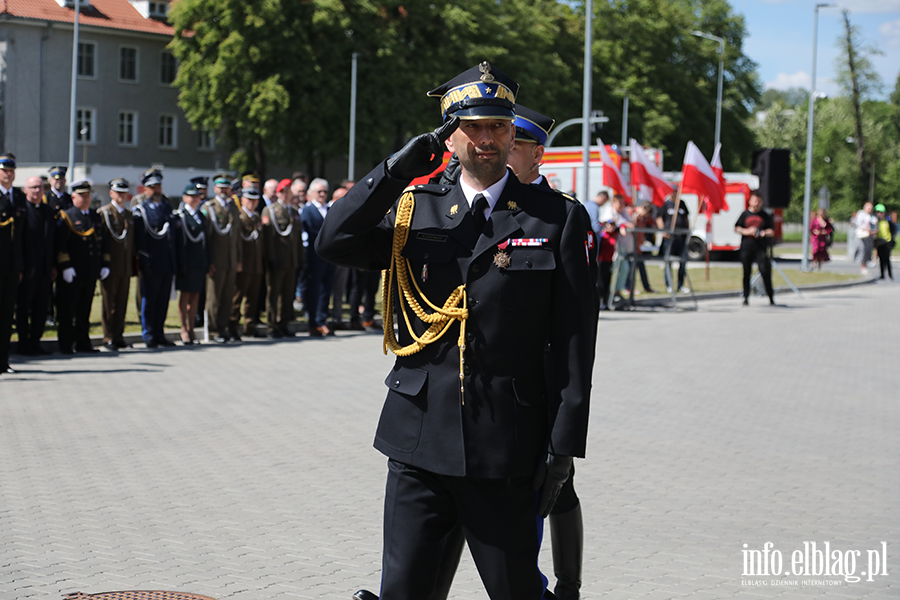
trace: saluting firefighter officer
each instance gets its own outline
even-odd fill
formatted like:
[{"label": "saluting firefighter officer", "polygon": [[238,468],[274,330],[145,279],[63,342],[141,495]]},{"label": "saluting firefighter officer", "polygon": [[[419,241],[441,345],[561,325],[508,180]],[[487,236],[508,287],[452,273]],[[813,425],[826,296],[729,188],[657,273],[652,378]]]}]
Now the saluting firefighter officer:
[{"label": "saluting firefighter officer", "polygon": [[297,279],[297,272],[304,262],[304,253],[301,241],[302,227],[299,213],[292,205],[291,179],[283,179],[276,188],[277,201],[264,208],[262,214],[263,236],[265,248],[267,295],[267,318],[269,329],[269,337],[276,339],[295,335],[289,329],[289,325],[293,319],[293,302]]},{"label": "saluting firefighter officer", "polygon": [[[374,446],[388,456],[381,597],[387,600],[428,598],[434,589],[439,568],[439,545],[459,522],[485,587],[492,600],[539,600],[546,588],[537,564],[543,523],[570,471],[573,458],[585,456],[597,297],[590,279],[589,217],[581,204],[552,191],[520,183],[506,166],[514,135],[516,83],[485,61],[429,93],[440,98],[444,125],[434,132],[418,136],[361,180],[331,209],[315,245],[322,258],[353,268],[390,269],[384,319],[386,344],[398,357],[385,382],[388,390]],[[440,163],[444,148],[459,155],[462,175],[455,186],[426,185],[404,190],[413,178],[430,174]],[[545,375],[545,345],[552,347],[553,374]],[[394,318],[399,326],[399,341],[394,336]]]},{"label": "saluting firefighter officer", "polygon": [[105,227],[104,234],[108,239],[108,246],[110,258],[110,275],[100,283],[103,302],[101,318],[105,348],[114,352],[128,346],[124,339],[125,318],[135,255],[135,242],[132,211],[127,207],[130,183],[122,177],[109,182],[110,202],[97,210]]},{"label": "saluting firefighter officer", "polygon": [[226,174],[220,173],[214,176],[215,198],[205,203],[201,210],[208,222],[207,239],[210,261],[209,280],[207,288],[206,308],[210,323],[210,330],[217,331],[214,341],[222,343],[239,339],[236,331],[229,331],[229,325],[235,288],[236,275],[241,263],[240,211],[229,195],[232,183]]},{"label": "saluting firefighter officer", "polygon": [[142,337],[148,348],[175,345],[165,338],[164,327],[176,266],[174,234],[172,230],[172,210],[170,202],[162,193],[162,174],[151,169],[143,174],[142,183],[146,191],[133,199],[133,209],[135,244],[138,257],[141,323],[142,327]]},{"label": "saluting firefighter officer", "polygon": [[[583,546],[583,522],[580,502],[574,490],[574,464],[549,515],[554,571],[557,581],[554,591],[557,600],[576,600],[580,598]],[[551,118],[518,103],[515,107],[515,140],[506,162],[521,183],[537,185],[550,190],[549,182],[538,172],[543,160],[544,146],[555,121]],[[464,545],[462,529],[458,526],[444,543],[443,556],[439,578],[432,600],[446,600]],[[552,380],[553,361],[549,346],[545,357],[547,380]],[[596,254],[593,243],[588,243],[592,269],[596,269]],[[553,394],[554,390],[551,385],[546,392]]]},{"label": "saluting firefighter officer", "polygon": [[92,197],[92,189],[89,180],[80,180],[72,184],[72,207],[61,211],[56,234],[57,268],[62,278],[57,297],[58,337],[60,353],[72,355],[75,351],[91,353],[100,351],[93,347],[89,334],[90,313],[97,280],[105,280],[110,274],[110,257],[100,217],[95,210],[90,208]]},{"label": "saluting firefighter officer", "polygon": [[261,199],[259,189],[250,187],[242,189],[239,222],[241,253],[242,258],[240,267],[235,277],[235,289],[229,326],[236,338],[241,339],[241,330],[240,325],[242,306],[244,319],[243,336],[257,337],[258,309],[259,291],[263,277],[264,249],[261,231],[261,220],[256,208]]}]

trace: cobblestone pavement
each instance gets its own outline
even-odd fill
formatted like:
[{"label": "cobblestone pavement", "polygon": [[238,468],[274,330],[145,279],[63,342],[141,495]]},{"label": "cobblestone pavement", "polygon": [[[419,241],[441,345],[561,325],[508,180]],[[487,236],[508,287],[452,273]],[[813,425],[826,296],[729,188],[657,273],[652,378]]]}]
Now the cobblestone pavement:
[{"label": "cobblestone pavement", "polygon": [[[340,334],[335,340],[250,341],[244,344],[19,362],[20,375],[0,377],[0,599],[59,599],[65,593],[150,589],[186,591],[224,599],[332,598],[346,600],[361,586],[377,590],[385,460],[371,445],[391,358],[382,356],[380,335]],[[900,598],[900,468],[900,412],[896,366],[900,285],[878,284],[795,297],[779,296],[783,307],[740,306],[737,299],[703,302],[697,312],[604,313],[601,319],[588,459],[577,463],[576,487],[584,505],[586,537],[584,599],[857,598]],[[765,542],[774,544],[769,556],[791,569],[792,553],[810,542],[842,552],[836,567],[863,577],[856,584],[841,576],[745,576],[744,550],[763,550]],[[473,564],[466,552],[451,598],[485,598]],[[869,582],[868,551],[880,551],[885,541],[887,562]],[[546,543],[540,562],[550,571],[549,547]]]}]

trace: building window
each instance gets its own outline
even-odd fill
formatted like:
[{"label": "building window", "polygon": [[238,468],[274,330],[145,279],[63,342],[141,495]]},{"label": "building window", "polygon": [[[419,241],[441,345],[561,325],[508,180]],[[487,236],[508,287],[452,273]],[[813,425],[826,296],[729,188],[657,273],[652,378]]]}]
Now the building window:
[{"label": "building window", "polygon": [[161,59],[160,82],[164,85],[171,85],[175,80],[177,73],[177,63],[174,56],[171,52],[165,51],[161,53]]},{"label": "building window", "polygon": [[134,82],[138,82],[138,49],[134,47],[120,47],[120,66],[119,77],[121,81]]},{"label": "building window", "polygon": [[132,111],[120,111],[118,117],[118,145],[132,147],[137,146],[137,127],[138,117],[136,112]]},{"label": "building window", "polygon": [[197,146],[199,150],[211,151],[215,149],[215,137],[213,132],[205,129],[198,130],[198,139]]},{"label": "building window", "polygon": [[94,144],[96,141],[96,113],[95,109],[89,108],[76,108],[76,141],[80,143]]},{"label": "building window", "polygon": [[159,148],[172,149],[177,148],[177,118],[173,115],[162,114],[159,120]]},{"label": "building window", "polygon": [[158,2],[151,1],[149,4],[149,17],[161,18],[163,19],[167,17],[168,6],[168,2]]},{"label": "building window", "polygon": [[77,61],[77,75],[83,77],[95,78],[97,70],[96,59],[96,44],[89,42],[79,42],[78,46]]}]

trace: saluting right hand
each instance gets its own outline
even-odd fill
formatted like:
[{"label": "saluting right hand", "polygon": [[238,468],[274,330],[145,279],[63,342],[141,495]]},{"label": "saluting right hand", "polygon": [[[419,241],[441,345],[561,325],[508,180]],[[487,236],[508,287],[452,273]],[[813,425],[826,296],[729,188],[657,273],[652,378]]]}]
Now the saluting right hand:
[{"label": "saluting right hand", "polygon": [[444,150],[444,142],[459,127],[459,120],[458,116],[453,116],[440,127],[431,132],[417,136],[408,142],[404,147],[389,158],[387,162],[387,171],[390,176],[399,180],[409,180],[430,174],[441,164]]}]

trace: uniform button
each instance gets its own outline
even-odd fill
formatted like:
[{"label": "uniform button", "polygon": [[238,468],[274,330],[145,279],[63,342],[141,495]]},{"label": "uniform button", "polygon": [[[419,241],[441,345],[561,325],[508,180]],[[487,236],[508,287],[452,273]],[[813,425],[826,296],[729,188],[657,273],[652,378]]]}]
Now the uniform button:
[{"label": "uniform button", "polygon": [[464,371],[464,375],[470,375],[471,373],[471,368],[468,366],[464,366],[463,373]]},{"label": "uniform button", "polygon": [[374,183],[374,178],[369,178],[366,180],[366,184],[368,188],[372,188]]},{"label": "uniform button", "polygon": [[393,383],[393,387],[398,388],[400,388],[399,387],[401,383],[399,380],[397,380]]},{"label": "uniform button", "polygon": [[466,340],[470,342],[474,340],[475,338],[475,334],[472,332],[467,332],[466,335]]},{"label": "uniform button", "polygon": [[479,273],[481,269],[479,265],[473,265],[472,268],[472,272],[477,273]]},{"label": "uniform button", "polygon": [[471,305],[472,306],[477,306],[479,303],[479,301],[475,300],[477,299],[469,298],[469,302]]},{"label": "uniform button", "polygon": [[430,258],[430,254],[429,253],[425,253],[423,258],[427,260],[428,259]]},{"label": "uniform button", "polygon": [[526,258],[525,263],[528,268],[530,268],[532,267],[532,263],[531,259],[527,259]]}]

